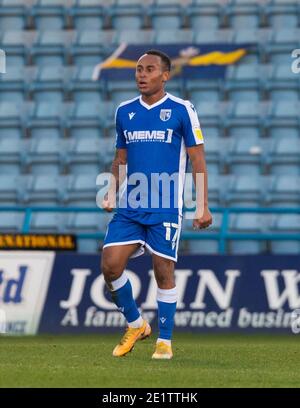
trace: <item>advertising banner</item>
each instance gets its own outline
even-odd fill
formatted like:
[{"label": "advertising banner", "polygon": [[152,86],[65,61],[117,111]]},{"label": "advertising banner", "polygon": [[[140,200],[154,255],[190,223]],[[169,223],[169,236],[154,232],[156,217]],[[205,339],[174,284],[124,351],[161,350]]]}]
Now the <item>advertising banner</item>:
[{"label": "advertising banner", "polygon": [[0,333],[13,334],[36,334],[43,309],[53,265],[55,254],[54,252],[4,251],[0,251],[0,314],[1,328]]},{"label": "advertising banner", "polygon": [[[248,331],[293,333],[299,330],[300,294],[299,290],[300,276],[299,268],[300,256],[191,256],[180,256],[175,271],[178,294],[177,310],[175,320],[175,330],[205,332]],[[40,332],[57,333],[96,333],[111,332],[125,326],[125,320],[111,300],[102,275],[100,275],[100,257],[96,255],[57,254],[54,266],[44,310],[39,329]],[[157,324],[156,285],[150,255],[130,260],[126,271],[132,283],[134,295],[145,317],[155,329]]]}]

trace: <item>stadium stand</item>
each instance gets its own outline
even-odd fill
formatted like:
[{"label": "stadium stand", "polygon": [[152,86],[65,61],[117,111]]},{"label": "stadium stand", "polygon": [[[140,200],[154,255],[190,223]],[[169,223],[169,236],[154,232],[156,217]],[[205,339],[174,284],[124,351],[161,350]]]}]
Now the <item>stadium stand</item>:
[{"label": "stadium stand", "polygon": [[[199,115],[206,141],[206,154],[209,173],[209,187],[210,203],[216,211],[214,226],[200,237],[191,233],[191,223],[184,224],[181,250],[191,253],[300,253],[300,241],[291,237],[299,233],[300,183],[300,76],[291,71],[291,51],[300,47],[300,1],[270,0],[257,1],[247,0],[148,0],[144,2],[123,0],[0,0],[0,46],[7,54],[7,73],[0,75],[0,206],[35,206],[96,207],[96,177],[99,171],[108,171],[114,152],[114,111],[118,104],[137,95],[134,81],[110,80],[92,81],[94,67],[110,56],[121,43],[148,44],[150,49],[164,43],[229,44],[251,44],[248,54],[236,64],[228,67],[225,80],[171,80],[167,85],[167,91],[177,96],[192,100]],[[104,236],[106,223],[110,216],[99,211],[73,213],[33,212],[30,227],[32,232],[70,231],[79,234],[79,251],[98,251],[100,238]],[[0,231],[22,231],[24,213],[0,210]],[[257,213],[238,213],[239,208],[246,211],[248,207]],[[268,213],[259,212],[262,207],[267,207]],[[292,213],[280,212],[289,207]],[[273,235],[280,234],[278,239],[272,240]],[[244,234],[249,239],[237,239]]]}]

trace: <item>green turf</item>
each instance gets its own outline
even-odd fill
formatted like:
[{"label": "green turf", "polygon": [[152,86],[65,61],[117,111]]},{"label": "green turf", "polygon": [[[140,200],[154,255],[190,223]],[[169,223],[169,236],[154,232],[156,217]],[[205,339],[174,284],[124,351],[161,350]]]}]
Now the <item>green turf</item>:
[{"label": "green turf", "polygon": [[120,336],[113,335],[83,336],[0,337],[0,387],[149,387],[293,387],[300,387],[300,344],[297,335],[283,336],[251,336],[176,334],[173,343],[174,359],[170,361],[151,361],[151,355],[154,347],[155,337],[137,343],[133,352],[122,358],[113,358],[111,354],[113,348]]}]

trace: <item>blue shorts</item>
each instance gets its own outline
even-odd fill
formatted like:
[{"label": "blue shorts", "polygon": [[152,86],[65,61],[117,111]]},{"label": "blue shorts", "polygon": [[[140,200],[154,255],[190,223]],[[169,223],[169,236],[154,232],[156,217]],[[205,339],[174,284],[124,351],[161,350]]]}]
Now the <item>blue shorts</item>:
[{"label": "blue shorts", "polygon": [[132,258],[143,254],[146,246],[149,252],[171,260],[177,261],[177,257],[178,247],[181,229],[181,225],[182,217],[176,214],[170,213],[144,213],[126,210],[115,214],[108,225],[104,241],[103,248],[110,246],[123,245],[135,243],[141,243],[140,248],[130,257]]}]

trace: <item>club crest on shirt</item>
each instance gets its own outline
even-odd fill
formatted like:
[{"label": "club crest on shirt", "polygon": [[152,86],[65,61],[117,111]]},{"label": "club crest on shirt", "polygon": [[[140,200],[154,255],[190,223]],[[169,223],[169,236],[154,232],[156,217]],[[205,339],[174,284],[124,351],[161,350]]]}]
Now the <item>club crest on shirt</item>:
[{"label": "club crest on shirt", "polygon": [[160,112],[160,119],[163,121],[167,121],[171,118],[172,110],[170,109],[161,109]]}]

